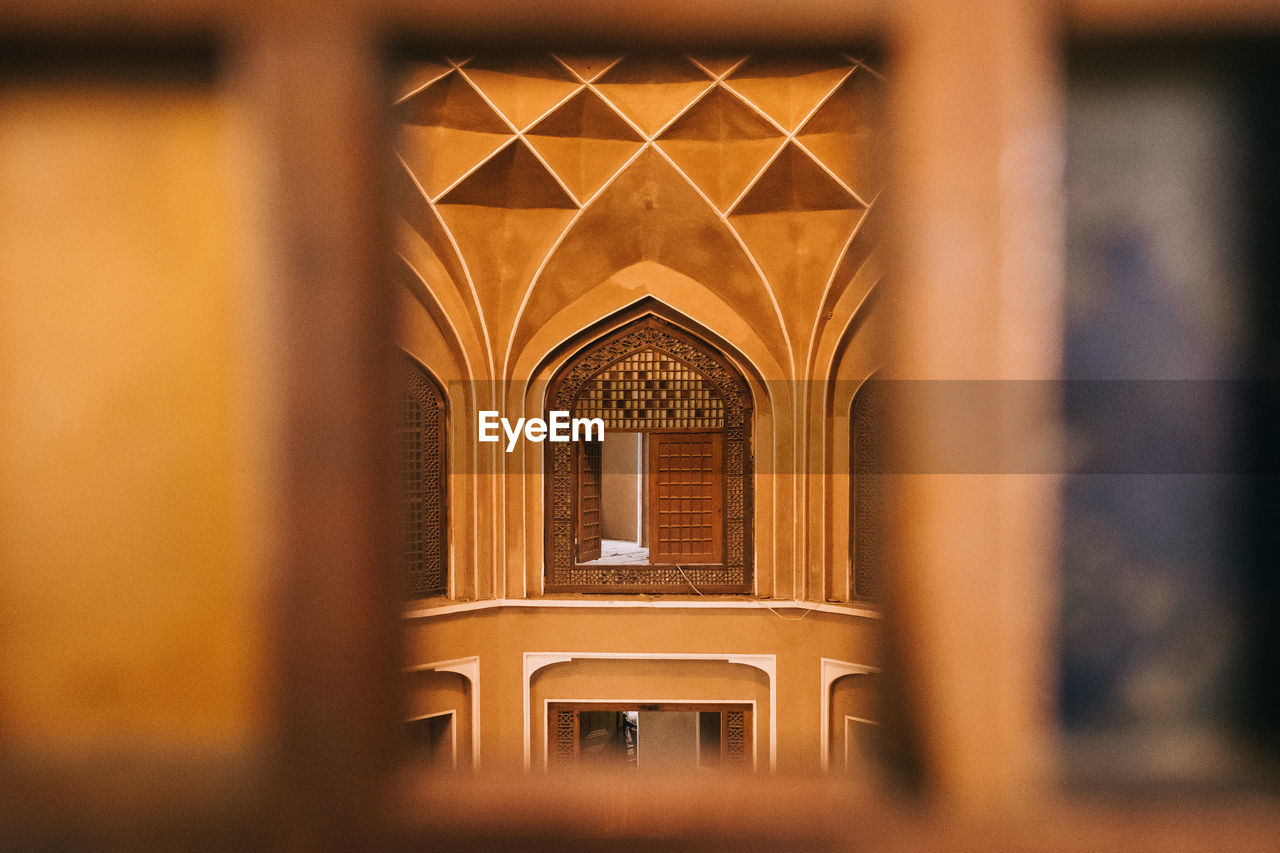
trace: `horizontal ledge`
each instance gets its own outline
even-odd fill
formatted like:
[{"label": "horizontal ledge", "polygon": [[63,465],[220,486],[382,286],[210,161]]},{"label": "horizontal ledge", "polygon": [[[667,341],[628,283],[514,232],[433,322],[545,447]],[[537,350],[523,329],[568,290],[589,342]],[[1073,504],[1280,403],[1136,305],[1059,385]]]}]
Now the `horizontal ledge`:
[{"label": "horizontal ledge", "polygon": [[405,619],[414,620],[496,608],[602,608],[625,609],[754,609],[758,610],[797,609],[879,620],[882,614],[878,609],[862,606],[808,602],[797,600],[777,600],[757,599],[743,600],[717,599],[709,601],[698,599],[669,599],[632,601],[613,598],[596,600],[584,599],[494,599],[454,603],[431,607],[408,609],[402,614]]}]

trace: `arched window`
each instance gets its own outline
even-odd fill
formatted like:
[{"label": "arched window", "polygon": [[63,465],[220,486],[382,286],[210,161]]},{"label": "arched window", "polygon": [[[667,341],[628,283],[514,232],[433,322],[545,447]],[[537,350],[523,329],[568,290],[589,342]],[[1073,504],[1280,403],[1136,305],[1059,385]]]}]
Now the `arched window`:
[{"label": "arched window", "polygon": [[850,590],[852,599],[875,600],[881,596],[881,555],[883,538],[885,533],[884,516],[885,505],[881,473],[883,455],[884,383],[873,376],[859,387],[852,402],[850,420],[851,442],[850,464],[851,470],[850,508],[851,566]]},{"label": "arched window", "polygon": [[402,556],[409,597],[416,598],[446,595],[448,591],[447,502],[445,471],[446,435],[446,408],[444,396],[439,386],[421,365],[406,354],[402,362],[399,431],[401,460]]},{"label": "arched window", "polygon": [[[752,591],[751,510],[750,393],[743,377],[709,346],[657,317],[645,317],[596,342],[570,361],[552,382],[547,409],[570,411],[574,418],[600,418],[605,424],[605,442],[547,443],[548,509],[546,590],[550,592],[665,592],[740,593]],[[623,524],[635,541],[610,540],[608,530],[610,506],[622,506]],[[610,498],[611,480],[626,497]]]}]

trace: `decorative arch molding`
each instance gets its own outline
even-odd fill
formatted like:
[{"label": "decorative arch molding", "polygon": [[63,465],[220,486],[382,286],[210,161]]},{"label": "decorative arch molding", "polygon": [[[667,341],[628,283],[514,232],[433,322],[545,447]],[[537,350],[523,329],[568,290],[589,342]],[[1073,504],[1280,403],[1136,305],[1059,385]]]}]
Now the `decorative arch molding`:
[{"label": "decorative arch molding", "polygon": [[651,314],[668,320],[713,345],[753,382],[789,378],[790,353],[780,342],[778,329],[747,318],[734,303],[728,302],[694,278],[658,262],[644,261],[617,269],[583,295],[566,302],[535,326],[524,320],[514,333],[507,357],[507,376],[536,378],[553,374],[566,356],[580,348],[586,340],[602,336],[636,318]]},{"label": "decorative arch molding", "polygon": [[473,771],[478,771],[480,766],[481,723],[480,708],[480,660],[478,655],[411,666],[406,669],[406,673],[432,672],[451,673],[459,675],[468,681],[470,686],[470,695],[471,767]]},{"label": "decorative arch molding", "polygon": [[572,652],[525,652],[523,656],[523,738],[525,771],[530,770],[532,765],[532,679],[538,671],[550,665],[580,660],[698,661],[719,661],[751,667],[759,670],[767,676],[769,693],[769,768],[772,773],[777,767],[777,724],[778,712],[777,689],[777,658],[776,654],[682,653]]},{"label": "decorative arch molding", "polygon": [[419,271],[401,255],[397,255],[393,265],[393,280],[401,286],[402,299],[399,305],[402,315],[397,337],[402,349],[421,362],[433,364],[442,387],[451,383],[469,383],[478,378],[471,353],[479,347],[479,338],[470,334],[471,344],[465,342],[466,318],[451,314]]},{"label": "decorative arch molding", "polygon": [[834,683],[842,677],[857,675],[872,675],[880,672],[878,667],[822,657],[820,661],[820,746],[821,766],[824,772],[829,766],[831,711],[831,694]]},{"label": "decorative arch molding", "polygon": [[549,385],[547,410],[575,410],[584,385],[596,375],[632,354],[649,348],[690,368],[710,387],[722,403],[724,540],[723,561],[717,565],[660,565],[638,566],[578,565],[575,546],[574,445],[567,443],[545,444],[547,478],[546,583],[547,592],[617,593],[688,592],[691,585],[702,592],[740,593],[753,591],[751,535],[752,501],[751,453],[752,395],[745,378],[708,344],[656,316],[646,315],[587,346],[563,366]]}]

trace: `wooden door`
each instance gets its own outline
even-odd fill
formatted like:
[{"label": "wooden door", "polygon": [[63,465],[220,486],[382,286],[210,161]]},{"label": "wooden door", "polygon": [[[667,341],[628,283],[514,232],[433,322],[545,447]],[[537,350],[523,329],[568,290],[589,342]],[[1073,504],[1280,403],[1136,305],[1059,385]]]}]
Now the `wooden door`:
[{"label": "wooden door", "polygon": [[581,563],[599,559],[601,555],[601,538],[602,442],[598,441],[578,442],[577,465],[577,486],[579,509],[577,516],[577,562]]},{"label": "wooden door", "polygon": [[722,434],[716,433],[654,433],[650,435],[650,562],[654,564],[675,563],[719,563],[723,557],[723,503]]}]

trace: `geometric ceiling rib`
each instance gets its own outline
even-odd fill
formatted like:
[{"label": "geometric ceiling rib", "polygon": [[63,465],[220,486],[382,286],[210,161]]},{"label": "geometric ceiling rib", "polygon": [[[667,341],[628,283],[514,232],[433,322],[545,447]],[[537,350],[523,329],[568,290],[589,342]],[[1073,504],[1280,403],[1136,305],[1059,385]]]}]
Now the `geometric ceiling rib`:
[{"label": "geometric ceiling rib", "polygon": [[788,143],[729,214],[735,216],[786,211],[811,211],[860,209],[864,206],[826,172],[807,154],[793,143]]},{"label": "geometric ceiling rib", "polygon": [[712,55],[693,55],[688,57],[693,61],[718,78],[722,76],[744,60],[745,55]]},{"label": "geometric ceiling rib", "polygon": [[458,71],[453,70],[400,102],[395,109],[395,118],[400,124],[414,126],[445,127],[476,132],[511,134],[511,130]]},{"label": "geometric ceiling rib", "polygon": [[872,200],[882,185],[880,146],[883,138],[882,106],[883,92],[878,78],[865,68],[859,67],[802,127],[795,137],[864,200]]},{"label": "geometric ceiling rib", "polygon": [[504,209],[577,209],[576,203],[529,149],[523,140],[517,139],[495,155],[436,201],[438,206],[467,205]]},{"label": "geometric ceiling rib", "polygon": [[792,56],[750,58],[726,77],[724,83],[790,132],[821,102],[850,71],[851,63],[840,57],[833,57],[828,61]]},{"label": "geometric ceiling rib", "polygon": [[775,127],[722,88],[716,87],[696,103],[667,128],[656,141],[659,146],[712,201],[722,213],[727,210],[785,140]]},{"label": "geometric ceiling rib", "polygon": [[593,85],[609,101],[632,121],[647,135],[651,136],[659,131],[713,84],[707,73],[684,57],[673,58],[649,57],[642,58],[626,57],[601,75]]},{"label": "geometric ceiling rib", "polygon": [[401,218],[401,254],[433,289],[474,314],[475,331],[494,352],[518,352],[553,317],[594,294],[610,306],[648,295],[681,306],[687,278],[706,290],[688,299],[711,299],[753,324],[767,348],[797,360],[812,342],[815,316],[838,302],[880,242],[878,219],[868,208],[884,185],[880,157],[884,80],[844,55],[630,55],[544,54],[460,57],[458,63],[431,58],[405,66],[393,109],[399,124],[395,147],[404,165],[394,187]]},{"label": "geometric ceiling rib", "polygon": [[581,84],[564,66],[547,54],[531,54],[490,59],[473,59],[462,71],[517,129],[522,130],[576,90]]},{"label": "geometric ceiling rib", "polygon": [[758,333],[784,352],[786,344],[768,290],[748,255],[728,224],[663,155],[646,147],[577,215],[539,273],[515,334],[517,343],[528,340],[550,317],[621,270],[648,261],[700,283],[726,303],[759,320]]},{"label": "geometric ceiling rib", "polygon": [[779,296],[779,307],[791,340],[806,340],[827,286],[850,239],[867,210],[798,148],[789,143],[729,216],[732,225]]},{"label": "geometric ceiling rib", "polygon": [[406,64],[396,79],[397,94],[394,100],[398,102],[449,72],[451,68],[446,61],[437,62],[421,61]]},{"label": "geometric ceiling rib", "polygon": [[620,55],[564,54],[559,52],[554,56],[585,83],[590,83],[620,59]]},{"label": "geometric ceiling rib", "polygon": [[584,201],[603,185],[643,143],[642,137],[596,94],[588,89],[583,89],[525,133],[524,138],[533,147],[580,201]]},{"label": "geometric ceiling rib", "polygon": [[512,138],[509,127],[456,71],[451,72],[407,97],[395,107],[396,120],[401,124],[395,146],[430,197],[435,197]]},{"label": "geometric ceiling rib", "polygon": [[436,206],[468,267],[492,346],[506,340],[528,283],[569,222],[578,214],[578,206],[522,139],[516,139],[488,160],[437,201]]},{"label": "geometric ceiling rib", "polygon": [[412,177],[403,169],[394,169],[392,188],[399,213],[404,221],[417,235],[434,258],[433,263],[440,267],[446,279],[456,285],[467,281],[465,269],[455,248],[449,241],[445,228],[437,212],[414,183]]},{"label": "geometric ceiling rib", "polygon": [[869,208],[858,228],[857,232],[849,242],[832,277],[832,286],[828,294],[828,300],[822,313],[826,313],[838,300],[845,286],[849,284],[881,241],[881,226],[882,212],[875,208]]}]

